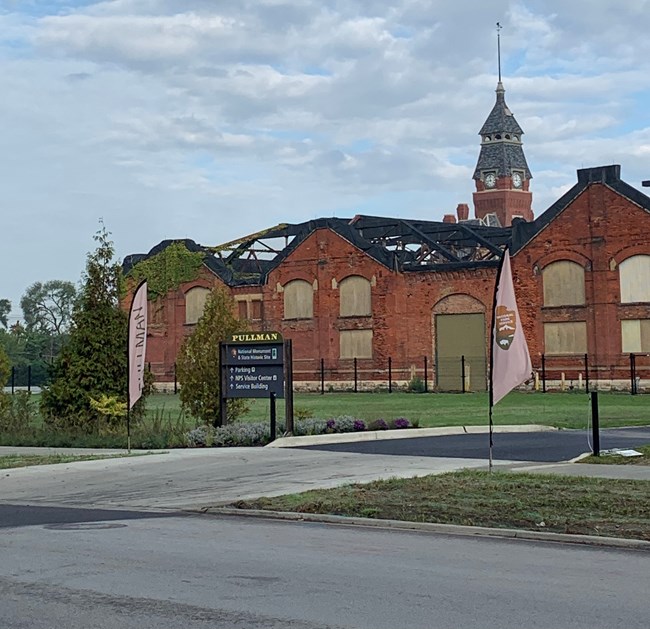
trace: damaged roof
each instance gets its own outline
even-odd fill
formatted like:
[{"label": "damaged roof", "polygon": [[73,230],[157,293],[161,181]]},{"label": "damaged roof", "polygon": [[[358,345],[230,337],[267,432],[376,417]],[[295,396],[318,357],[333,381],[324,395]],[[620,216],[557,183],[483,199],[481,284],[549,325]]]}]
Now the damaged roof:
[{"label": "damaged roof", "polygon": [[147,254],[131,254],[124,259],[123,270],[126,275],[140,261],[152,257],[173,243],[182,242],[189,251],[204,253],[204,264],[228,286],[263,285],[269,273],[314,232],[320,229],[329,229],[387,268],[401,272],[444,271],[497,265],[503,249],[510,239],[511,228],[489,227],[475,220],[452,223],[359,215],[352,218],[321,218],[297,224],[282,224],[215,246],[203,246],[189,239],[163,240]]}]

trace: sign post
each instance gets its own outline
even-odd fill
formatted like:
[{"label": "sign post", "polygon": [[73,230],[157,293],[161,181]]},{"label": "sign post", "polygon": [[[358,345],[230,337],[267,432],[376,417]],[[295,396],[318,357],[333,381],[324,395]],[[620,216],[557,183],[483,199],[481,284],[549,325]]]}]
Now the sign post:
[{"label": "sign post", "polygon": [[226,423],[227,399],[242,398],[269,398],[272,420],[272,439],[275,439],[275,398],[285,398],[286,418],[286,431],[293,431],[293,394],[291,360],[291,342],[284,340],[278,332],[252,332],[234,334],[226,341],[221,344],[220,352],[221,362],[221,411],[222,423]]}]

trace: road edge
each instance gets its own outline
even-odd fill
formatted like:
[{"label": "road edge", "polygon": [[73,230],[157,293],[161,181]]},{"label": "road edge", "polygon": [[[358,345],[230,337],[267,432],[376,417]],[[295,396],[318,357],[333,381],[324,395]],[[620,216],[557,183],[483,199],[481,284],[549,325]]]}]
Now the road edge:
[{"label": "road edge", "polygon": [[308,522],[396,530],[415,531],[460,536],[482,537],[563,543],[646,551],[650,552],[650,541],[589,535],[582,535],[520,529],[514,529],[404,521],[398,520],[363,518],[333,515],[246,509],[240,509],[229,507],[204,507],[196,509],[188,509],[187,512],[197,514],[232,517],[245,517],[300,522]]},{"label": "road edge", "polygon": [[[472,434],[484,434],[488,432],[488,426],[469,425],[463,426],[420,428],[401,429],[340,433],[333,433],[313,435],[281,437],[267,444],[265,448],[282,448],[366,441],[415,438]],[[495,433],[550,432],[560,430],[552,426],[533,424],[522,424],[520,425],[500,425],[492,427]]]}]

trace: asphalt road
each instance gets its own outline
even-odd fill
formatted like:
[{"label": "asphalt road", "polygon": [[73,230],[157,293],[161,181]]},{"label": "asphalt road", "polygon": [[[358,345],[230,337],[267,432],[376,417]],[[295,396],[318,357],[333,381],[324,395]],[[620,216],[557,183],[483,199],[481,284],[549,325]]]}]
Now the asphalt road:
[{"label": "asphalt road", "polygon": [[[479,459],[488,457],[488,434],[465,434],[460,435],[365,441],[307,446],[300,449],[340,452],[425,457],[447,457],[461,459]],[[515,433],[499,433],[494,435],[493,457],[497,460],[551,462],[567,461],[591,450],[589,440],[592,436],[585,431],[564,430],[560,431]],[[650,443],[650,427],[626,428],[602,430],[600,434],[600,450],[615,448],[631,448]]]},{"label": "asphalt road", "polygon": [[310,524],[132,512],[122,520],[94,510],[39,510],[21,513],[15,527],[3,528],[0,537],[0,626],[4,629],[330,629],[433,629],[447,627],[516,629],[541,627],[632,629],[648,626],[650,580],[648,553],[546,544]]}]

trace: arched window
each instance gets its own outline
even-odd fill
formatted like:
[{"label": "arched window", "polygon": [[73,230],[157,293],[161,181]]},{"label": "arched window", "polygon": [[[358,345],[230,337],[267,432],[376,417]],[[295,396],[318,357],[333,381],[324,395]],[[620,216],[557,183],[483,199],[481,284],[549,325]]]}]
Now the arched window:
[{"label": "arched window", "polygon": [[369,316],[372,314],[371,301],[371,282],[365,278],[360,276],[349,276],[340,282],[339,286],[340,296],[340,317],[365,316]]},{"label": "arched window", "polygon": [[545,267],[542,272],[544,297],[544,306],[572,306],[585,304],[585,294],[584,271],[582,266],[574,262],[566,260],[562,260],[552,263]]},{"label": "arched window", "polygon": [[185,307],[186,311],[185,322],[187,324],[196,324],[202,315],[208,295],[210,294],[210,290],[203,287],[194,287],[185,293]]},{"label": "arched window", "polygon": [[627,303],[650,302],[650,255],[635,255],[621,262],[619,266],[619,273],[621,297],[621,303]]},{"label": "arched window", "polygon": [[313,317],[313,289],[311,284],[304,280],[293,280],[284,285],[284,319],[304,319]]}]

